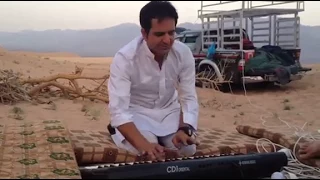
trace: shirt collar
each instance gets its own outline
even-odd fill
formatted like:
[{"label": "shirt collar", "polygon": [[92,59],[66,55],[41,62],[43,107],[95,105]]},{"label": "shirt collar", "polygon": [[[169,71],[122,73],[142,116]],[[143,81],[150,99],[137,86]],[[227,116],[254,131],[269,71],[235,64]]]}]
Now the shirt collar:
[{"label": "shirt collar", "polygon": [[[143,38],[142,42],[142,46],[146,54],[149,58],[153,58],[154,60],[155,56],[150,50],[145,40]],[[166,60],[168,56],[169,53],[164,56],[164,60]]]},{"label": "shirt collar", "polygon": [[142,45],[143,49],[147,56],[154,59],[155,57],[155,56],[150,50],[145,40],[143,38],[142,43]]}]

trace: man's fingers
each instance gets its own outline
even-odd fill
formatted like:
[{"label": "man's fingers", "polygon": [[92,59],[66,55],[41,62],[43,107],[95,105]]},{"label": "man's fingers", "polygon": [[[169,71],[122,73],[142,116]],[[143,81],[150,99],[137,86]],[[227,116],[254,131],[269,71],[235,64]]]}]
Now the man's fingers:
[{"label": "man's fingers", "polygon": [[306,153],[307,154],[300,154],[299,157],[304,160],[309,159],[310,158],[310,154]]},{"label": "man's fingers", "polygon": [[154,152],[152,151],[148,151],[148,155],[151,161],[152,160],[156,160],[157,158]]},{"label": "man's fingers", "polygon": [[158,144],[155,148],[159,153],[163,153],[164,151],[164,147],[159,145]]},{"label": "man's fingers", "polygon": [[301,145],[300,144],[300,149],[303,150],[307,149],[309,146],[310,145],[305,143]]},{"label": "man's fingers", "polygon": [[190,137],[187,139],[187,145],[197,144],[195,143],[197,143],[195,139]]},{"label": "man's fingers", "polygon": [[159,160],[163,159],[164,153],[165,152],[159,152],[159,150],[157,148],[157,146],[153,151],[153,153],[155,157],[156,158],[152,160],[157,160],[155,159]]},{"label": "man's fingers", "polygon": [[180,142],[184,145],[186,146],[189,145],[190,140],[192,142],[190,137],[186,135],[184,135],[180,138]]},{"label": "man's fingers", "polygon": [[188,145],[192,145],[195,144],[196,146],[200,145],[200,142],[198,141],[193,137],[190,137],[187,139]]},{"label": "man's fingers", "polygon": [[307,149],[299,149],[299,153],[302,154],[306,154],[307,153]]},{"label": "man's fingers", "polygon": [[198,145],[199,147],[200,143],[197,139],[196,141],[195,139],[196,143],[195,143],[197,147]]},{"label": "man's fingers", "polygon": [[142,156],[149,154],[146,152],[148,151],[141,151],[139,155]]},{"label": "man's fingers", "polygon": [[172,140],[172,142],[176,148],[180,149],[180,143],[179,143],[177,138],[175,136]]},{"label": "man's fingers", "polygon": [[181,141],[182,144],[186,146],[190,143],[187,142],[189,141],[188,138],[182,138]]}]

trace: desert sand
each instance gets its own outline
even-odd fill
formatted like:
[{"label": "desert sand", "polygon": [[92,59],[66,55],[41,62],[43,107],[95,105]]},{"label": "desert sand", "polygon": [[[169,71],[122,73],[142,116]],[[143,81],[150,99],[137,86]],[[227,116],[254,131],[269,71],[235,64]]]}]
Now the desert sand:
[{"label": "desert sand", "polygon": [[[210,89],[205,89],[197,88],[200,106],[199,127],[215,127],[229,131],[235,131],[236,125],[242,124],[246,124],[258,127],[277,128],[287,129],[296,127],[300,128],[304,126],[304,130],[314,131],[320,128],[320,98],[319,94],[320,90],[320,84],[317,82],[320,77],[320,65],[310,65],[314,70],[310,72],[301,80],[280,88],[257,89],[257,88],[247,90],[246,97],[242,91],[236,90],[232,93],[223,93]],[[61,120],[65,122],[69,129],[80,129],[106,131],[109,120],[109,116],[107,104],[100,101],[84,101],[80,98],[76,100],[70,100],[54,97],[46,97],[57,105],[55,108],[50,108],[48,104],[43,104],[35,105],[28,102],[23,102],[12,105],[1,105],[0,112],[0,124],[14,123],[20,121],[29,121],[34,122],[46,120]],[[65,73],[69,74],[75,71],[75,66],[84,68],[83,74],[93,76],[102,76],[108,73],[108,68],[113,58],[83,58],[70,53],[44,53],[22,52],[10,52],[0,47],[0,66],[2,70],[7,69],[22,73],[25,78],[29,77],[36,78],[48,76],[60,73]],[[23,111],[23,118],[19,120],[12,118],[11,111],[14,106],[20,107]],[[93,86],[92,81],[83,81],[79,86]],[[271,116],[261,119],[262,114],[263,115]],[[87,113],[84,112],[83,108],[87,108]],[[288,122],[287,126],[284,122]]]}]

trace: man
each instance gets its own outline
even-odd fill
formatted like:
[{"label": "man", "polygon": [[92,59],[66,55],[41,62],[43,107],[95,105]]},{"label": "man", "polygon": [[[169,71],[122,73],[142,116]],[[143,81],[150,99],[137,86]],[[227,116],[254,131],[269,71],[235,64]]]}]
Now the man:
[{"label": "man", "polygon": [[[178,17],[176,10],[169,2],[159,1],[151,1],[140,10],[141,37],[136,38],[117,52],[110,67],[110,77],[108,82],[109,100],[109,109],[111,117],[111,128],[112,139],[118,147],[139,155],[147,155],[153,160],[163,158],[164,148],[178,150],[182,155],[189,156],[193,155],[196,151],[196,141],[194,137],[198,122],[198,104],[195,86],[195,62],[190,49],[182,43],[174,40],[175,33]],[[178,93],[181,98],[178,100]]]}]

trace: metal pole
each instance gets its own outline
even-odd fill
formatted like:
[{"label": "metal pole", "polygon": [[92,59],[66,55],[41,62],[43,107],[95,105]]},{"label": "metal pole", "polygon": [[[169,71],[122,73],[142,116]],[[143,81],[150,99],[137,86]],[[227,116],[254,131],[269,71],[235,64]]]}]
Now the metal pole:
[{"label": "metal pole", "polygon": [[272,36],[271,38],[272,32],[272,17],[270,14],[269,19],[269,45],[271,45],[271,44]]},{"label": "metal pole", "polygon": [[221,28],[221,16],[219,15],[217,19],[218,20],[217,25],[217,39],[216,46],[218,50],[221,46],[221,30],[220,32]]},{"label": "metal pole", "polygon": [[295,14],[294,29],[294,48],[297,48],[298,46],[298,41],[297,43],[298,39],[298,26],[297,19],[298,21],[297,17],[298,19],[298,15],[296,12]]},{"label": "metal pole", "polygon": [[201,1],[200,16],[201,21],[201,25],[202,29],[201,34],[202,42],[201,40],[202,44],[202,52],[204,49],[204,20],[202,14],[203,16],[203,1]]},{"label": "metal pole", "polygon": [[273,44],[274,46],[278,45],[277,42],[277,26],[278,28],[277,23],[277,17],[275,14],[273,17],[273,27],[274,25],[273,34]]},{"label": "metal pole", "polygon": [[240,23],[239,21],[240,25],[239,23],[240,29],[240,50],[243,51],[243,16],[244,12],[243,14],[245,7],[245,1],[242,1],[242,9],[240,13]]}]

